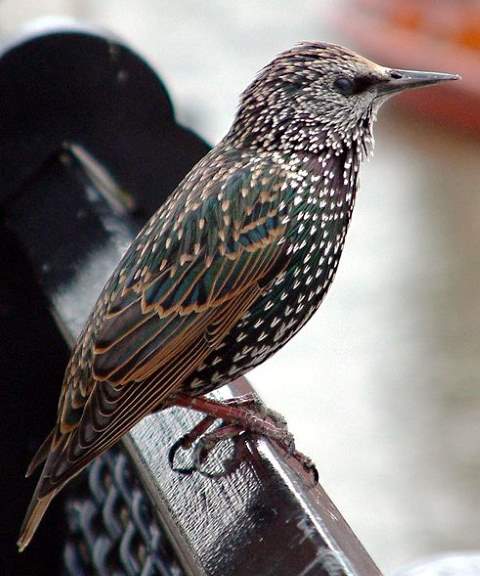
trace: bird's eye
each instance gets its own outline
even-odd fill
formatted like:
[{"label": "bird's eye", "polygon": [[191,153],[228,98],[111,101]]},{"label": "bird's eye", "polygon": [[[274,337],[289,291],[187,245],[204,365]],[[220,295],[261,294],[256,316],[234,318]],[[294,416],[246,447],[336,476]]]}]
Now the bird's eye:
[{"label": "bird's eye", "polygon": [[345,96],[353,94],[355,86],[353,81],[346,77],[338,77],[334,82],[334,88],[340,93]]}]

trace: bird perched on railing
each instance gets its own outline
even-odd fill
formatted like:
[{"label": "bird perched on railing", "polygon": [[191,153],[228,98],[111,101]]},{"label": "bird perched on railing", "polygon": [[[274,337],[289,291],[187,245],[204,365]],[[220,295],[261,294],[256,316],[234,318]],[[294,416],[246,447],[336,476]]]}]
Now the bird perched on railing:
[{"label": "bird perched on railing", "polygon": [[[222,403],[204,398],[205,394],[241,376],[277,351],[306,323],[319,306],[335,275],[355,202],[360,163],[373,149],[372,127],[378,108],[393,93],[458,77],[448,74],[394,70],[380,66],[342,47],[323,43],[303,43],[276,57],[244,92],[236,119],[226,137],[196,165],[138,235],[107,284],[77,342],[65,374],[56,425],[32,461],[27,474],[46,461],[21,530],[19,549],[27,547],[50,501],[68,481],[99,454],[110,447],[147,414],[176,404],[204,412],[206,417],[174,447],[187,446],[200,437],[197,464],[203,460],[208,448],[223,439],[248,431],[270,437],[287,450],[294,451],[294,443],[283,422],[268,410],[259,411],[254,403],[242,401]],[[217,417],[224,423],[211,433],[206,431]],[[307,466],[309,460],[298,454],[298,458]]]}]

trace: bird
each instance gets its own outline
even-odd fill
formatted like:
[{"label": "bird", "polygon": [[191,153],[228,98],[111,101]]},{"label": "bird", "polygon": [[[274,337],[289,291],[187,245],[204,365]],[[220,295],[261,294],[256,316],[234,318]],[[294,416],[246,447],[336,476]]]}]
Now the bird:
[{"label": "bird", "polygon": [[[173,406],[183,406],[204,413],[204,419],[179,443],[185,447],[205,434],[204,448],[222,439],[247,431],[270,437],[282,447],[294,452],[293,440],[281,418],[243,398],[222,403],[204,396],[241,376],[274,354],[304,326],[320,305],[335,276],[354,207],[362,161],[371,156],[374,147],[373,126],[380,106],[391,96],[405,90],[460,78],[452,74],[394,69],[379,65],[341,45],[318,42],[302,42],[282,53],[262,69],[241,96],[237,113],[228,134],[192,168],[131,244],[102,291],[74,347],[62,383],[56,424],[33,458],[26,476],[44,464],[16,544],[21,552],[29,543],[53,497],[95,457],[108,449],[146,415]],[[215,432],[205,432],[217,418],[223,423]]]}]

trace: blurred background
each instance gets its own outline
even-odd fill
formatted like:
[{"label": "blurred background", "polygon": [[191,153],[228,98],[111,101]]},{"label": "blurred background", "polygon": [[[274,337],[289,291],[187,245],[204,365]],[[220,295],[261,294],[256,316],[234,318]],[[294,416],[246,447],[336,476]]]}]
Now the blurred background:
[{"label": "blurred background", "polygon": [[464,74],[464,82],[422,91],[384,107],[376,129],[376,154],[361,172],[362,185],[342,262],[336,280],[319,313],[280,354],[251,373],[249,378],[266,402],[286,416],[300,448],[317,463],[321,482],[382,570],[389,572],[422,556],[454,550],[478,549],[480,537],[480,318],[480,2],[473,0],[406,1],[358,0],[275,0],[224,2],[219,0],[170,2],[157,0],[42,0],[5,0],[0,3],[0,38],[4,41],[36,16],[71,16],[114,31],[155,66],[169,90],[180,121],[214,144],[228,130],[240,93],[263,65],[279,52],[302,40],[324,40],[346,44],[383,64],[397,67],[430,69]]}]

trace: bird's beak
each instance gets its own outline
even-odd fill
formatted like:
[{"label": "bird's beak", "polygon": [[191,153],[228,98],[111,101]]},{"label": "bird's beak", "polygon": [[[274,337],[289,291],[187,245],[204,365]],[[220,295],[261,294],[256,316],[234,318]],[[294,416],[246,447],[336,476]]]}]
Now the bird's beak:
[{"label": "bird's beak", "polygon": [[432,85],[437,83],[446,81],[457,80],[461,78],[458,74],[441,73],[424,71],[419,71],[396,69],[390,69],[386,71],[387,77],[377,85],[377,90],[378,96],[389,96],[393,94],[404,90]]}]

